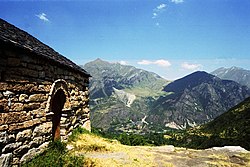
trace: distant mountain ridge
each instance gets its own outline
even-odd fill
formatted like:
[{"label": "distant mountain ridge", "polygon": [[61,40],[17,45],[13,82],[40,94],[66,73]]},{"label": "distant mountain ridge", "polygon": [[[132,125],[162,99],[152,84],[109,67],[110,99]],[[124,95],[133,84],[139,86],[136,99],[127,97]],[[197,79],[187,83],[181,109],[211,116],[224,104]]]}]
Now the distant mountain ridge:
[{"label": "distant mountain ridge", "polygon": [[114,92],[113,88],[120,89],[130,88],[137,87],[141,87],[151,89],[157,91],[161,89],[163,85],[168,83],[169,82],[162,78],[158,75],[152,72],[150,72],[127,65],[122,65],[119,63],[112,63],[105,61],[101,60],[99,58],[95,60],[84,65],[83,68],[87,70],[92,76],[92,78],[90,84],[90,91],[93,99],[100,98],[109,96]]},{"label": "distant mountain ridge", "polygon": [[211,74],[216,76],[222,79],[231,80],[235,81],[241,84],[241,85],[245,85],[249,87],[250,89],[250,70],[247,70],[242,68],[236,67],[227,68],[221,67],[223,68],[219,68],[212,72],[211,73]]},{"label": "distant mountain ridge", "polygon": [[139,69],[132,66],[122,65],[118,63],[112,63],[98,59],[84,65],[84,69],[88,71],[92,76],[90,83],[90,95],[91,117],[92,125],[97,128],[101,128],[110,131],[139,133],[151,131],[152,132],[159,132],[168,129],[184,129],[209,122],[246,98],[250,96],[250,92],[249,88],[234,81],[227,80],[223,80],[215,76],[202,71],[198,71],[172,82],[167,81],[154,73]]},{"label": "distant mountain ridge", "polygon": [[149,120],[147,121],[157,122],[163,126],[179,129],[183,129],[187,127],[198,125],[212,120],[226,111],[230,108],[242,101],[246,98],[250,96],[250,90],[246,86],[242,86],[238,83],[234,81],[226,80],[222,80],[215,76],[202,71],[198,71],[191,74],[175,81],[167,85],[164,90],[169,92],[173,92],[171,95],[159,98],[155,103],[155,105],[150,113]]}]

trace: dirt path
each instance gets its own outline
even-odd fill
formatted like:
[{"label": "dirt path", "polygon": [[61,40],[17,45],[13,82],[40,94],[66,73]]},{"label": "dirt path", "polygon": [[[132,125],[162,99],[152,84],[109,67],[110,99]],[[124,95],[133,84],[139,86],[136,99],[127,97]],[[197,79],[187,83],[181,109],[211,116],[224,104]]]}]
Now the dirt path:
[{"label": "dirt path", "polygon": [[122,145],[116,141],[112,141],[97,137],[93,139],[93,137],[87,138],[90,136],[83,136],[82,139],[74,143],[74,153],[79,155],[84,155],[87,163],[85,166],[110,167],[121,167],[125,166],[130,167],[136,167],[140,166],[155,167],[215,167],[219,166],[224,167],[233,167],[250,166],[250,152],[246,151],[240,147],[218,148],[203,150],[198,150],[182,148],[179,148],[171,146],[149,147],[141,146],[134,146],[136,147]]},{"label": "dirt path", "polygon": [[[112,159],[117,164],[114,166],[122,166],[128,164],[133,164],[134,159],[139,160],[151,162],[153,156],[153,163],[147,165],[152,166],[163,167],[167,166],[184,167],[197,167],[220,166],[230,166],[234,167],[241,166],[250,166],[249,160],[250,156],[249,152],[243,153],[238,151],[220,150],[197,150],[181,148],[175,148],[172,146],[162,146],[160,147],[138,147],[130,148],[130,151],[128,152],[114,152],[110,153],[106,152],[99,153],[97,152],[93,152],[85,154],[86,157],[93,159],[98,159],[102,162]],[[147,152],[150,156],[142,153]],[[130,152],[134,155],[132,157],[129,152]],[[133,157],[133,159],[130,158]]]}]

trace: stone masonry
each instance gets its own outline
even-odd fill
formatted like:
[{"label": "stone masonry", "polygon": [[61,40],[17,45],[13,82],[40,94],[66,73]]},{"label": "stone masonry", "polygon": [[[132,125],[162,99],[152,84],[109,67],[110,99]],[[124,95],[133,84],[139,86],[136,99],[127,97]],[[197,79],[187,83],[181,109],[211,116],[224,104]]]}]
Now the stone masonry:
[{"label": "stone masonry", "polygon": [[56,139],[67,140],[68,135],[70,135],[73,129],[80,126],[90,130],[89,107],[88,103],[89,99],[88,89],[89,79],[90,75],[85,71],[66,58],[56,52],[51,48],[44,44],[27,33],[0,19],[0,166],[14,166],[29,160],[36,155],[42,152],[47,146],[49,142]]}]

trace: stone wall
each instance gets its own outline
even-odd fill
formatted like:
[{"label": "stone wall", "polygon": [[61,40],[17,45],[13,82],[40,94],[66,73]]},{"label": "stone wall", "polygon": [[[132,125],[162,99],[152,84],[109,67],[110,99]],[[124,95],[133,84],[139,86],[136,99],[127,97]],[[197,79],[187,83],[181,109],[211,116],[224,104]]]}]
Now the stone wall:
[{"label": "stone wall", "polygon": [[0,166],[8,165],[10,164],[15,165],[28,160],[45,149],[52,138],[52,118],[54,114],[51,108],[51,102],[55,94],[58,90],[62,90],[66,96],[66,101],[62,111],[60,123],[61,123],[60,130],[62,140],[67,140],[67,136],[78,126],[82,126],[90,130],[89,110],[88,99],[89,101],[88,92],[88,77],[78,72],[49,60],[43,59],[36,55],[31,51],[24,51],[23,49],[1,44],[0,47],[0,128]]}]

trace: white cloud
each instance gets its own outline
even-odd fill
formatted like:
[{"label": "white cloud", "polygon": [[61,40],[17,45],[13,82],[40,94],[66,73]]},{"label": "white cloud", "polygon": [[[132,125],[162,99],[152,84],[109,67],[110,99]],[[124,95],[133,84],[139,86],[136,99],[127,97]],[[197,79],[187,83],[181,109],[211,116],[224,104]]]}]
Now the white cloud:
[{"label": "white cloud", "polygon": [[183,0],[171,0],[171,2],[176,4],[183,3],[185,1]]},{"label": "white cloud", "polygon": [[118,62],[122,65],[128,65],[128,62],[126,61],[122,61],[124,60]]},{"label": "white cloud", "polygon": [[160,10],[164,9],[166,6],[166,4],[159,4],[161,5],[157,6],[157,9]]},{"label": "white cloud", "polygon": [[161,60],[157,60],[153,63],[158,65],[161,66],[167,67],[171,66],[171,63],[170,62],[166,60],[160,59]]},{"label": "white cloud", "polygon": [[152,61],[148,60],[144,60],[137,62],[137,64],[144,65],[159,65],[157,66],[167,67],[171,66],[171,63],[168,61],[163,59],[159,59],[159,60]]},{"label": "white cloud", "polygon": [[160,26],[160,25],[158,21],[155,25],[158,27]]},{"label": "white cloud", "polygon": [[158,15],[158,14],[154,12],[152,18],[156,18]]},{"label": "white cloud", "polygon": [[181,66],[183,69],[190,70],[196,70],[201,67],[203,66],[200,64],[192,64],[185,62],[181,64]]},{"label": "white cloud", "polygon": [[153,9],[153,16],[152,17],[153,19],[159,16],[159,14],[163,12],[167,6],[167,5],[163,3],[163,4],[158,5],[157,7]]},{"label": "white cloud", "polygon": [[49,22],[49,19],[45,16],[48,16],[44,13],[43,13],[36,15],[39,19],[45,21],[45,22]]}]

